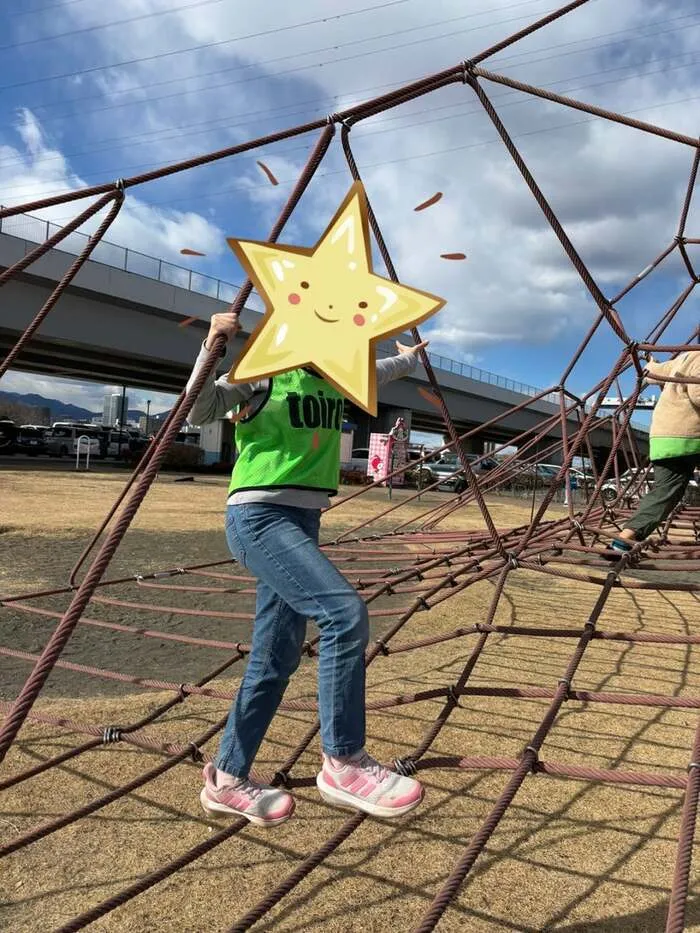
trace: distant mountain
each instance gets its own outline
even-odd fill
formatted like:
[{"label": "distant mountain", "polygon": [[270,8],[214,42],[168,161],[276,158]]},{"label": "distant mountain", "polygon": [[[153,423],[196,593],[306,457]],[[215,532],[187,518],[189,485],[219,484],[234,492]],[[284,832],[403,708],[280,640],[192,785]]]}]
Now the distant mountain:
[{"label": "distant mountain", "polygon": [[[13,405],[25,406],[50,410],[50,422],[61,421],[91,422],[96,415],[101,415],[102,411],[94,412],[79,406],[53,399],[44,397],[35,393],[28,393],[24,394],[12,392],[0,391],[0,419],[3,415],[3,402],[8,403],[6,414],[15,421]],[[140,416],[146,416],[146,411],[139,409],[128,409],[128,420],[138,424]],[[167,411],[158,415],[151,412],[150,417],[151,424],[159,424],[167,415]],[[24,415],[20,415],[19,421],[24,420]]]},{"label": "distant mountain", "polygon": [[54,399],[50,399],[34,393],[21,394],[12,392],[0,391],[0,411],[4,402],[17,403],[35,408],[49,408],[51,421],[92,421],[93,413],[87,409]]}]

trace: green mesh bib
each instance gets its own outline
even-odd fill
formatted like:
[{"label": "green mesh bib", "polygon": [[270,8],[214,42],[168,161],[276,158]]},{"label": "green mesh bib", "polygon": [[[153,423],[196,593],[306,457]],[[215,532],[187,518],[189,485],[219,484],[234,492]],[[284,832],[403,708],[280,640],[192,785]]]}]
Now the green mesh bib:
[{"label": "green mesh bib", "polygon": [[253,489],[290,488],[317,490],[335,494],[338,484],[344,397],[321,378],[301,369],[271,377],[267,398],[256,412],[236,425],[236,443],[238,454],[230,482],[229,493]]}]

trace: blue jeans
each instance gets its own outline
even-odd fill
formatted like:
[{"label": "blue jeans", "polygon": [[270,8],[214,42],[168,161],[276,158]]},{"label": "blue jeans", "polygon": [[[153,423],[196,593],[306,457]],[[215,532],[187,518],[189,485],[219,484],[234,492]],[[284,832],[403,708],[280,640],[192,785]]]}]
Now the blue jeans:
[{"label": "blue jeans", "polygon": [[246,777],[293,672],[298,668],[306,635],[307,618],[315,619],[320,631],[318,681],[318,697],[322,747],[326,753],[335,756],[351,755],[365,747],[365,651],[369,636],[368,613],[364,601],[319,548],[320,510],[254,503],[228,507],[226,522],[227,541],[234,557],[258,578],[252,649],[238,694],[232,707],[220,745],[217,767],[228,774]]}]

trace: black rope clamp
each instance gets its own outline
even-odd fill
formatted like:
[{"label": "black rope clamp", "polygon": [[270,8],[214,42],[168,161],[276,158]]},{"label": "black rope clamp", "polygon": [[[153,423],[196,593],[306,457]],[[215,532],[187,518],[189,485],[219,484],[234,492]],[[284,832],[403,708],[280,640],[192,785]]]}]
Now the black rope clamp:
[{"label": "black rope clamp", "polygon": [[534,759],[532,763],[531,768],[532,773],[536,773],[539,769],[539,753],[537,749],[531,745],[529,745],[524,749],[523,756],[528,752],[530,752],[534,755]]},{"label": "black rope clamp", "polygon": [[559,678],[557,682],[558,685],[564,685],[565,689],[565,695],[567,699],[570,697],[571,681],[566,678]]},{"label": "black rope clamp", "polygon": [[281,784],[283,787],[288,788],[291,786],[289,777],[286,771],[278,770],[274,772],[273,779],[273,784]]},{"label": "black rope clamp", "polygon": [[695,769],[700,769],[700,762],[698,762],[692,761],[687,767],[688,772],[690,772]]},{"label": "black rope clamp", "polygon": [[327,115],[326,119],[328,125],[339,124],[349,131],[352,129],[352,124],[349,123],[346,118],[342,117],[338,112],[332,112]]},{"label": "black rope clamp", "polygon": [[411,777],[417,773],[417,767],[415,761],[409,757],[404,758],[394,758],[392,764],[395,772],[404,777]]},{"label": "black rope clamp", "polygon": [[125,190],[125,178],[118,178],[114,184],[117,191],[122,195],[124,194]]},{"label": "black rope clamp", "polygon": [[518,559],[513,553],[508,555],[508,564],[510,568],[514,570],[519,568],[520,565]]},{"label": "black rope clamp", "polygon": [[312,645],[310,641],[306,640],[303,644],[302,649],[302,653],[305,653],[311,659],[314,655],[314,650]]},{"label": "black rope clamp", "polygon": [[416,601],[417,605],[420,610],[428,611],[431,607],[424,597],[419,596]]},{"label": "black rope clamp", "polygon": [[122,730],[115,726],[110,726],[103,729],[102,741],[104,745],[115,743],[120,741],[122,736]]},{"label": "black rope clamp", "polygon": [[468,60],[464,60],[461,62],[462,74],[462,80],[463,84],[468,83],[468,79],[473,76],[473,70],[474,66],[472,62]]},{"label": "black rope clamp", "polygon": [[448,686],[448,696],[456,706],[461,706],[459,701],[460,697],[454,685]]},{"label": "black rope clamp", "polygon": [[187,698],[186,683],[183,682],[178,685],[178,692],[179,698],[182,702]]},{"label": "black rope clamp", "polygon": [[389,647],[384,641],[380,639],[376,639],[375,644],[378,646],[380,651],[385,657],[389,655]]},{"label": "black rope clamp", "polygon": [[572,525],[574,529],[580,532],[583,532],[584,528],[584,527],[578,520],[574,519],[573,521],[572,519]]},{"label": "black rope clamp", "polygon": [[198,763],[204,761],[204,755],[200,748],[193,742],[189,742],[188,747],[190,750],[190,755],[193,762]]}]

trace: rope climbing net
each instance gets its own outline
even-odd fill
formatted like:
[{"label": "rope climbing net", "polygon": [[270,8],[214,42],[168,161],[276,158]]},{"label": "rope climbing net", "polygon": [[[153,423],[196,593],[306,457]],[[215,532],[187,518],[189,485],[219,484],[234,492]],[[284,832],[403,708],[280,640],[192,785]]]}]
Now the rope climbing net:
[{"label": "rope climbing net", "polygon": [[[696,326],[681,345],[664,343],[665,332],[679,320],[698,279],[689,248],[700,242],[685,234],[700,158],[697,139],[488,71],[482,66],[490,57],[585,4],[576,0],[456,66],[319,120],[144,174],[0,210],[0,219],[73,201],[89,204],[75,218],[0,274],[0,287],[18,276],[87,221],[104,211],[103,219],[0,367],[1,376],[21,355],[119,214],[130,189],[166,176],[239,155],[288,138],[319,133],[307,161],[268,239],[276,242],[326,154],[338,127],[350,176],[362,180],[349,140],[355,124],[452,84],[463,84],[473,91],[597,308],[591,326],[557,384],[460,436],[426,353],[421,357],[430,386],[426,396],[441,415],[449,449],[457,454],[466,489],[449,497],[431,498],[425,489],[403,496],[359,523],[347,523],[323,549],[361,593],[380,634],[367,651],[367,666],[389,665],[398,655],[455,643],[470,647],[444,684],[368,699],[370,714],[416,704],[438,703],[438,710],[413,748],[394,758],[395,769],[406,774],[448,770],[506,773],[506,782],[421,916],[400,918],[422,933],[435,929],[530,775],[601,783],[677,790],[682,809],[666,925],[667,933],[684,930],[700,781],[700,724],[688,756],[687,775],[669,770],[624,770],[550,759],[541,754],[565,707],[700,709],[700,696],[578,689],[576,679],[593,644],[620,644],[627,648],[698,645],[700,633],[619,629],[600,626],[615,594],[653,592],[696,599],[700,584],[688,577],[700,567],[700,508],[684,501],[654,535],[612,564],[601,556],[608,539],[620,528],[648,477],[631,419],[642,388],[646,354],[698,349]],[[0,703],[0,761],[5,759],[27,719],[65,733],[83,733],[86,741],[24,770],[13,768],[0,779],[0,790],[8,791],[105,746],[136,749],[158,756],[158,763],[107,793],[1,842],[0,858],[22,851],[143,788],[184,763],[210,760],[207,744],[218,736],[225,720],[215,721],[174,743],[157,732],[167,713],[194,701],[230,701],[234,693],[216,683],[221,675],[230,675],[251,650],[248,642],[198,636],[123,622],[125,611],[163,619],[173,615],[251,627],[254,580],[232,561],[204,562],[122,577],[108,575],[109,565],[219,356],[215,351],[187,393],[183,391],[116,502],[77,561],[64,587],[1,597],[0,606],[14,618],[38,618],[57,623],[42,649],[31,652],[0,644],[0,656],[32,667],[15,701]],[[605,296],[582,260],[504,126],[484,87],[496,83],[690,148],[690,177],[675,238],[614,297]],[[191,683],[160,679],[69,661],[64,651],[77,627],[129,637],[136,644],[159,642],[218,653],[215,667]],[[33,708],[51,672],[64,670],[172,695],[136,721],[123,725],[87,723]],[[436,755],[435,744],[467,703],[485,697],[537,703],[542,715],[517,755]],[[486,683],[479,669],[493,641],[506,636],[565,646],[566,656],[549,686]],[[239,818],[61,925],[63,933],[84,928],[171,877],[250,826]],[[619,302],[671,257],[679,255],[688,277],[680,293],[643,340],[629,336],[618,308]],[[589,605],[577,588],[579,604],[566,608],[576,622],[503,620],[502,609],[514,579],[529,575],[586,586]],[[562,460],[559,475],[533,506],[531,520],[519,527],[497,528],[487,496],[510,486],[526,467],[544,458]],[[327,860],[369,818],[356,812],[309,853],[244,915],[231,922],[230,931],[249,930]],[[471,437],[539,404],[537,421],[510,442],[518,454],[504,455],[496,468],[481,474],[464,452]],[[315,700],[285,699],[281,711],[310,715],[307,731],[263,780],[295,789],[313,783],[299,762],[318,734]],[[568,390],[570,375],[599,332],[607,327],[619,342],[619,354],[608,374],[583,397]],[[410,636],[412,623],[484,583],[490,594],[477,616],[419,638]],[[564,512],[552,519],[550,509],[575,457],[587,457],[595,473],[580,508],[569,495]],[[390,278],[399,281],[371,203],[369,221]],[[602,466],[593,454],[592,433],[610,431],[610,452]],[[231,308],[240,313],[252,292],[249,281],[240,290]],[[468,507],[484,527],[466,531],[460,519]],[[617,391],[621,403],[605,417],[600,412],[609,393]],[[318,636],[303,645],[310,664],[318,653]],[[632,394],[622,400],[620,378],[634,376]],[[339,510],[373,487],[364,487],[331,507]],[[612,499],[602,493],[611,479],[617,481]],[[542,417],[542,399],[559,399]]]}]

